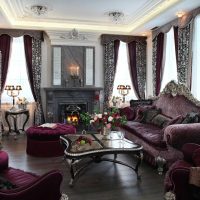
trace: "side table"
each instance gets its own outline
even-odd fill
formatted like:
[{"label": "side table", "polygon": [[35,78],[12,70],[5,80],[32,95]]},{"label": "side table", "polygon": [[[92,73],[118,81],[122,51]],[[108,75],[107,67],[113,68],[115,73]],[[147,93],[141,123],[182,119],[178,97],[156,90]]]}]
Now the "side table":
[{"label": "side table", "polygon": [[[19,109],[21,110],[9,110],[5,111],[5,119],[8,125],[9,129],[9,134],[12,131],[10,123],[8,119],[9,115],[12,119],[13,118],[14,125],[14,129],[13,131],[19,134],[20,133],[19,130],[25,131],[24,130],[25,126],[29,118],[29,110],[27,109],[21,109],[23,110]],[[26,118],[21,129],[20,130],[17,126],[17,119],[19,115],[22,115],[23,113],[26,117]]]}]

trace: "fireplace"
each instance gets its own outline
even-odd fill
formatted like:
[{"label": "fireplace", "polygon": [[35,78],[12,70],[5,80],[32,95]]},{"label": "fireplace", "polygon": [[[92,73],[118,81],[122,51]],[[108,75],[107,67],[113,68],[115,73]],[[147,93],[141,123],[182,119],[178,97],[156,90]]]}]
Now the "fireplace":
[{"label": "fireplace", "polygon": [[81,109],[77,112],[86,112],[93,113],[94,109],[99,109],[100,107],[99,98],[101,89],[103,88],[95,87],[91,87],[85,88],[87,87],[73,88],[57,88],[51,87],[53,88],[44,88],[46,95],[46,121],[49,122],[58,122],[63,123],[67,122],[67,116],[71,116],[69,115],[72,114],[72,110],[70,108],[78,106]]},{"label": "fireplace", "polygon": [[85,112],[87,112],[88,111],[87,106],[87,104],[83,103],[78,104],[72,103],[70,104],[59,104],[59,113],[62,113],[59,116],[59,121],[66,123],[75,125],[75,126],[79,125],[80,121],[80,113]]}]

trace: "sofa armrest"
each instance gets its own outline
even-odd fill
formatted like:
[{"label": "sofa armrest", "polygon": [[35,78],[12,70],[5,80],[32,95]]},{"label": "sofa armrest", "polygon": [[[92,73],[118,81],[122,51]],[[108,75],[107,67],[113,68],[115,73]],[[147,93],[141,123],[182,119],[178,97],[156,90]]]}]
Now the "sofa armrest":
[{"label": "sofa armrest", "polygon": [[164,133],[164,139],[167,143],[168,144],[180,150],[185,143],[193,143],[200,144],[200,123],[193,123],[191,124],[179,124],[171,125],[165,128]]},{"label": "sofa armrest", "polygon": [[62,179],[62,175],[59,171],[55,170],[53,170],[41,176],[36,180],[30,184],[26,186],[10,190],[0,190],[0,199],[3,200],[37,200],[42,200],[46,199],[51,200],[59,200],[61,196],[60,190],[60,186]]},{"label": "sofa armrest", "polygon": [[3,169],[4,170],[8,168],[8,163],[9,159],[8,154],[4,151],[0,151],[0,173]]},{"label": "sofa armrest", "polygon": [[199,144],[191,143],[188,143],[184,144],[181,151],[182,151],[184,156],[184,160],[185,160],[191,163],[193,162],[193,155],[195,151],[195,150],[200,149],[200,145]]},{"label": "sofa armrest", "polygon": [[189,187],[189,168],[184,168],[179,167],[172,170],[169,175],[172,185],[171,192],[172,190],[175,195],[176,193],[176,199],[190,199],[190,193],[188,189]]}]

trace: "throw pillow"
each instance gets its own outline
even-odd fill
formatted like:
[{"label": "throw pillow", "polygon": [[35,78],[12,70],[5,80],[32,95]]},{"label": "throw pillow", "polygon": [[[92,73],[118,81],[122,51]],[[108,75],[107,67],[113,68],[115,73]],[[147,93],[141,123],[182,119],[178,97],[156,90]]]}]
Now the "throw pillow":
[{"label": "throw pillow", "polygon": [[183,117],[180,115],[174,118],[170,121],[169,122],[167,125],[179,124],[183,121]]},{"label": "throw pillow", "polygon": [[162,128],[168,125],[168,124],[171,120],[171,118],[161,114],[156,115],[152,120],[151,123]]},{"label": "throw pillow", "polygon": [[0,189],[8,190],[16,188],[16,185],[13,184],[5,178],[0,176]]},{"label": "throw pillow", "polygon": [[125,115],[127,120],[130,121],[134,119],[135,117],[135,112],[136,112],[134,108],[129,107],[125,107],[125,108],[120,109],[120,114],[121,116]]},{"label": "throw pillow", "polygon": [[150,110],[145,110],[143,114],[142,122],[145,123],[151,123],[151,120],[157,115],[161,112],[160,109],[148,109]]},{"label": "throw pillow", "polygon": [[196,165],[194,166],[200,167],[200,148],[196,150],[195,150],[193,154],[192,153],[192,157],[193,163]]},{"label": "throw pillow", "polygon": [[144,112],[146,110],[155,108],[155,106],[137,106],[136,111],[136,116],[134,120],[134,121],[141,122],[143,118]]},{"label": "throw pillow", "polygon": [[182,124],[195,123],[199,122],[199,117],[200,117],[199,113],[191,112],[187,114],[185,118],[182,122]]}]

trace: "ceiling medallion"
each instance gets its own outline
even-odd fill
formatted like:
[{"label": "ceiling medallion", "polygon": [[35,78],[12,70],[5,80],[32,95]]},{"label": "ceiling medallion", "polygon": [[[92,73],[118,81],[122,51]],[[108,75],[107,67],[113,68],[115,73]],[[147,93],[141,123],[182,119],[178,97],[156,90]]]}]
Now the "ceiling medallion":
[{"label": "ceiling medallion", "polygon": [[47,8],[46,6],[40,5],[34,5],[30,7],[30,9],[36,16],[40,16],[46,14],[48,9]]},{"label": "ceiling medallion", "polygon": [[79,33],[79,31],[78,30],[74,28],[75,29],[73,29],[66,35],[61,35],[60,37],[64,39],[75,40],[87,40],[87,37],[83,34]]},{"label": "ceiling medallion", "polygon": [[119,11],[110,11],[112,12],[108,12],[108,16],[110,17],[113,22],[118,23],[122,21],[124,17],[124,13]]}]

